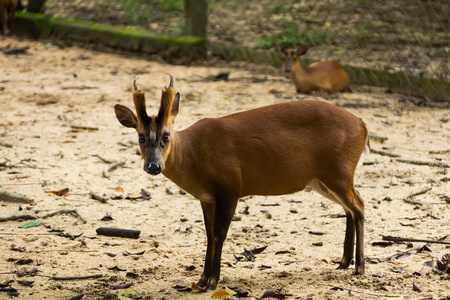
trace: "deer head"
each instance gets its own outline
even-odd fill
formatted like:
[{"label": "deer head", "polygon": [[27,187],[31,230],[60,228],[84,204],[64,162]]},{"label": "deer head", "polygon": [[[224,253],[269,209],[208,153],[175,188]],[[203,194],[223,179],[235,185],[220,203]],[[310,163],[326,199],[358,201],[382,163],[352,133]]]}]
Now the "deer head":
[{"label": "deer head", "polygon": [[169,73],[170,79],[169,87],[162,90],[161,103],[158,114],[150,116],[146,113],[145,93],[139,90],[136,82],[138,77],[135,78],[133,84],[134,88],[133,95],[133,99],[136,111],[136,115],[129,108],[119,104],[115,104],[115,113],[118,120],[124,127],[135,128],[138,133],[138,137],[141,154],[144,159],[144,170],[150,174],[157,175],[164,171],[165,167],[165,162],[169,155],[171,147],[171,138],[174,128],[173,124],[179,110],[180,93],[174,95],[173,82],[173,76]]}]

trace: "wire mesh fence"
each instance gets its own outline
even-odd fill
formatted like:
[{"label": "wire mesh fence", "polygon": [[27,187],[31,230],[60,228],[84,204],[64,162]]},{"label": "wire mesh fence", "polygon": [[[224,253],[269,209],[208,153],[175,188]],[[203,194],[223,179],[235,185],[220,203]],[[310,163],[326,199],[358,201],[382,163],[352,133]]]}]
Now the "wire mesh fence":
[{"label": "wire mesh fence", "polygon": [[[392,87],[399,85],[415,94],[448,100],[450,89],[449,83],[450,76],[449,72],[450,40],[449,36],[450,22],[450,0],[398,0],[394,1],[344,0],[320,0],[318,1],[280,1],[261,3],[263,10],[255,13],[260,16],[248,20],[251,35],[247,35],[241,42],[251,48],[273,48],[276,42],[286,47],[295,47],[299,42],[310,45],[306,63],[319,60],[335,60],[346,66],[353,80],[359,83],[381,85]],[[212,10],[210,20],[220,25],[221,20],[214,17],[216,11]],[[252,59],[252,54],[239,50],[248,59],[257,61],[261,58]],[[234,39],[239,45],[239,32],[235,32]],[[268,62],[276,64],[272,57]],[[233,54],[228,51],[224,56]],[[219,47],[217,53],[224,50]],[[239,13],[236,18],[240,18]]]},{"label": "wire mesh fence", "polygon": [[[346,67],[353,81],[357,83],[387,86],[393,89],[397,86],[405,87],[413,94],[449,100],[450,96],[450,61],[450,0],[319,0],[313,1],[271,0],[249,1],[227,0],[209,1],[207,35],[212,53],[228,60],[248,60],[256,63],[267,62],[274,65],[280,65],[280,59],[274,49],[277,43],[287,47],[294,47],[301,42],[310,46],[305,62],[325,60],[336,60]],[[76,16],[94,21],[117,23],[123,26],[131,26],[146,29],[156,34],[179,35],[184,34],[184,9],[183,0],[115,0],[111,1],[47,0],[47,13],[63,17]]]}]

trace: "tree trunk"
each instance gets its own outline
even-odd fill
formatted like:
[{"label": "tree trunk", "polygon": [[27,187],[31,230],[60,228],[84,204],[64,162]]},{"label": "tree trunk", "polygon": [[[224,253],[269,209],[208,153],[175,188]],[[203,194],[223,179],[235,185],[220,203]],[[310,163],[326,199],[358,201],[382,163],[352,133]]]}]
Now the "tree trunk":
[{"label": "tree trunk", "polygon": [[186,34],[194,36],[202,37],[206,39],[207,35],[208,7],[207,0],[185,0],[185,22]]},{"label": "tree trunk", "polygon": [[28,12],[39,13],[43,13],[44,11],[44,5],[46,0],[30,0],[28,1],[27,10]]}]

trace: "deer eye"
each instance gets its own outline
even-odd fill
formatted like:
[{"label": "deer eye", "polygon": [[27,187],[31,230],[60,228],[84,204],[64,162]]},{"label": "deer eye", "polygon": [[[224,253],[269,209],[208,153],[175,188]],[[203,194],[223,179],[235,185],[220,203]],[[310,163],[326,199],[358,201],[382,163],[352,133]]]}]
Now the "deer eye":
[{"label": "deer eye", "polygon": [[144,143],[145,139],[144,138],[144,134],[140,133],[138,134],[139,142],[140,143]]},{"label": "deer eye", "polygon": [[170,134],[169,132],[165,132],[163,135],[161,142],[161,146],[163,147],[167,146],[166,145],[170,140]]}]

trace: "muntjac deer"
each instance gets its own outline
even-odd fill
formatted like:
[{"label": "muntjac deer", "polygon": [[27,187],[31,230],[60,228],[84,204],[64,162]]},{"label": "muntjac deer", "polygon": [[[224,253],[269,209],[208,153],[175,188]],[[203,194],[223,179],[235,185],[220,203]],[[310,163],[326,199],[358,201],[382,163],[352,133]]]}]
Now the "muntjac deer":
[{"label": "muntjac deer", "polygon": [[296,49],[283,49],[280,45],[276,45],[278,52],[282,55],[283,61],[283,68],[289,75],[294,84],[298,93],[307,93],[313,91],[323,91],[329,93],[333,93],[342,92],[350,89],[350,81],[348,75],[344,69],[335,61],[314,62],[307,67],[303,67],[300,62],[299,57],[307,53],[308,47],[305,45],[301,45]]},{"label": "muntjac deer", "polygon": [[9,33],[9,29],[13,28],[15,12],[18,4],[18,0],[0,0],[0,21],[2,25],[3,34],[6,35],[10,34]]},{"label": "muntjac deer", "polygon": [[355,274],[364,274],[364,206],[363,199],[354,187],[354,173],[363,151],[367,151],[369,146],[368,131],[364,123],[346,110],[321,101],[299,101],[267,106],[218,118],[206,118],[181,131],[174,131],[174,122],[179,110],[180,94],[174,92],[172,75],[170,75],[170,86],[162,90],[160,109],[157,115],[147,116],[144,92],[138,90],[135,78],[133,98],[137,114],[123,105],[115,105],[115,115],[123,126],[137,129],[141,152],[144,159],[144,170],[152,175],[163,174],[183,189],[201,201],[207,235],[207,246],[204,270],[198,285],[213,290],[219,281],[222,249],[239,198],[248,195],[277,195],[293,193],[304,189],[308,186],[327,198],[343,206],[347,221],[343,255],[339,268],[348,269],[353,257],[356,232],[356,251]]}]

